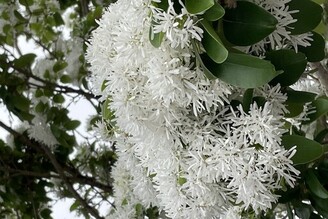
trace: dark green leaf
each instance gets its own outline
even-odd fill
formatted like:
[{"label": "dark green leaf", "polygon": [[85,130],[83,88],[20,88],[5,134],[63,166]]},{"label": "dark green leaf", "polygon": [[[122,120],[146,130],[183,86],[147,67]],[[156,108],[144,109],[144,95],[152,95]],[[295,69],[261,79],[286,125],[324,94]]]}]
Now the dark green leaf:
[{"label": "dark green leaf", "polygon": [[50,209],[47,208],[43,209],[40,213],[41,217],[44,218],[51,218],[51,215],[52,211]]},{"label": "dark green leaf", "polygon": [[14,60],[13,63],[16,68],[21,68],[30,67],[31,65],[34,61],[36,57],[36,55],[32,53],[28,53],[28,54],[23,55],[17,59]]},{"label": "dark green leaf", "polygon": [[308,32],[313,30],[320,22],[322,18],[322,14],[323,10],[321,6],[310,0],[293,0],[286,4],[289,8],[289,11],[293,11],[295,10],[299,12],[295,13],[292,13],[291,16],[295,19],[297,19],[297,21],[288,25],[289,29],[289,30],[292,34],[296,35]]},{"label": "dark green leaf", "polygon": [[55,94],[57,95],[54,95],[53,100],[55,103],[64,103],[65,101],[65,97],[64,99],[63,95],[59,94]]},{"label": "dark green leaf", "polygon": [[73,82],[72,81],[72,80],[70,76],[68,75],[62,75],[60,78],[60,80],[61,82],[66,84],[67,83]]},{"label": "dark green leaf", "polygon": [[289,113],[286,115],[284,116],[288,117],[292,117],[291,118],[296,116],[303,112],[304,106],[306,103],[310,103],[311,102],[315,99],[316,95],[316,94],[308,92],[301,91],[297,91],[290,89],[289,88],[286,92],[287,96],[287,99],[285,103],[287,110],[288,108]]},{"label": "dark green leaf", "polygon": [[309,219],[312,211],[312,209],[310,205],[304,204],[302,202],[302,204],[294,208],[295,209],[295,213],[299,218],[304,219]]},{"label": "dark green leaf", "polygon": [[259,6],[251,2],[245,1],[237,1],[237,8],[226,9],[226,12],[223,18],[223,26],[224,34],[227,40],[236,45],[243,46],[248,46],[258,42],[266,37],[274,31],[278,22],[276,18],[268,12]]},{"label": "dark green leaf", "polygon": [[64,20],[63,20],[61,15],[59,14],[61,13],[55,12],[54,16],[54,20],[56,24],[56,26],[64,25],[65,24]]},{"label": "dark green leaf", "polygon": [[207,69],[215,76],[220,79],[230,84],[243,88],[255,88],[263,85],[267,83],[274,78],[277,74],[273,65],[269,62],[250,55],[243,54],[229,53],[227,60],[223,64],[218,64],[214,62],[206,55],[202,55],[202,60]]},{"label": "dark green leaf", "polygon": [[80,121],[76,120],[72,120],[67,122],[64,124],[64,127],[68,130],[75,130],[81,123]]},{"label": "dark green leaf", "polygon": [[197,63],[201,66],[205,76],[209,79],[211,80],[216,79],[218,78],[211,73],[213,72],[210,72],[204,64],[200,55],[198,52],[198,49],[195,47],[197,47],[195,42],[192,42],[195,53]]},{"label": "dark green leaf", "polygon": [[202,43],[206,51],[208,56],[214,61],[219,64],[224,62],[227,58],[228,56],[228,52],[227,50],[222,43],[219,37],[216,33],[212,27],[207,21],[203,20],[202,19],[201,23],[205,30],[203,36]]},{"label": "dark green leaf", "polygon": [[253,95],[254,89],[247,89],[244,94],[243,97],[243,110],[246,112],[248,112],[253,101]]},{"label": "dark green leaf", "polygon": [[306,174],[305,177],[305,181],[308,186],[309,190],[318,197],[324,199],[328,199],[328,191],[322,186],[320,182],[317,178],[313,171],[313,170],[310,169]]},{"label": "dark green leaf", "polygon": [[27,7],[28,6],[34,5],[33,4],[33,0],[19,0],[19,3],[22,5]]},{"label": "dark green leaf", "polygon": [[305,54],[309,62],[318,62],[324,59],[325,57],[325,41],[322,35],[315,32],[312,32],[313,36],[311,37],[313,40],[314,41],[310,41],[311,45],[306,47],[301,46],[299,47],[299,51]]},{"label": "dark green leaf", "polygon": [[308,116],[310,119],[309,123],[310,122],[315,121],[315,120],[324,115],[328,112],[328,97],[322,96],[313,101],[312,104],[315,108],[315,113],[313,113]]},{"label": "dark green leaf", "polygon": [[321,145],[317,142],[306,138],[302,136],[294,135],[286,135],[282,137],[282,144],[287,150],[295,146],[296,146],[296,151],[295,155],[291,158],[295,166],[296,165],[301,164],[305,164],[313,161],[319,158],[323,155],[323,149]]},{"label": "dark green leaf", "polygon": [[293,50],[281,49],[283,50],[280,50],[272,51],[266,54],[266,59],[270,60],[277,70],[283,70],[284,72],[276,77],[270,83],[275,84],[280,83],[281,86],[288,86],[294,84],[300,77],[303,73],[306,67],[307,63],[306,56],[302,53],[297,53]]},{"label": "dark green leaf", "polygon": [[205,12],[204,17],[206,20],[210,21],[214,21],[218,20],[224,16],[225,12],[224,8],[219,4],[215,2],[215,4],[209,9]]},{"label": "dark green leaf", "polygon": [[185,0],[185,5],[188,12],[192,14],[198,14],[204,12],[210,8],[214,5],[214,0]]},{"label": "dark green leaf", "polygon": [[15,95],[12,100],[11,100],[13,104],[17,109],[27,112],[29,111],[30,101],[29,99],[22,95]]},{"label": "dark green leaf", "polygon": [[20,21],[25,22],[27,21],[23,16],[21,13],[16,10],[14,10],[14,14],[16,18]]}]

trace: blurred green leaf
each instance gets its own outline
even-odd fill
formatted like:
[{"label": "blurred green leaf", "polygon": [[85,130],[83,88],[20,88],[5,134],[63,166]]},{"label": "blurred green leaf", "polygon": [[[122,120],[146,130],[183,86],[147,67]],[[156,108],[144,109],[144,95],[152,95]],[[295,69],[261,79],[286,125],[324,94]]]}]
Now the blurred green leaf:
[{"label": "blurred green leaf", "polygon": [[33,53],[30,53],[23,55],[19,57],[20,58],[14,60],[13,63],[15,67],[20,69],[23,68],[27,67],[31,67],[31,66],[34,61],[36,57],[37,56]]},{"label": "blurred green leaf", "polygon": [[68,130],[74,130],[78,127],[80,126],[81,122],[77,120],[73,120],[66,122],[64,125],[64,127]]},{"label": "blurred green leaf", "polygon": [[328,191],[323,187],[313,171],[314,170],[309,169],[305,176],[305,181],[310,191],[318,197],[324,199],[328,199]]},{"label": "blurred green leaf", "polygon": [[53,101],[56,103],[64,103],[65,101],[65,100],[64,96],[60,94],[57,94],[53,96]]}]

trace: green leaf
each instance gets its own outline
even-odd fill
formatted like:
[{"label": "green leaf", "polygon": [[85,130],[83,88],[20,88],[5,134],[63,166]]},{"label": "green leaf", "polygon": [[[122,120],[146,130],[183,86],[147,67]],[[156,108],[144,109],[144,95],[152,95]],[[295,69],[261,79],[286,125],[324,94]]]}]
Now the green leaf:
[{"label": "green leaf", "polygon": [[60,77],[60,81],[63,83],[67,83],[65,84],[72,82],[72,80],[70,76],[68,75],[63,75]]},{"label": "green leaf", "polygon": [[204,74],[208,79],[213,80],[218,78],[211,73],[213,72],[210,72],[204,64],[200,55],[198,51],[200,49],[198,49],[196,44],[193,40],[192,42],[193,48],[195,52],[196,60],[197,63],[200,67],[201,65],[202,71],[203,69]]},{"label": "green leaf", "polygon": [[64,99],[63,95],[59,94],[57,94],[53,96],[53,101],[56,103],[64,103],[65,101],[65,97]]},{"label": "green leaf", "polygon": [[300,52],[304,53],[306,55],[307,59],[307,61],[312,62],[318,62],[324,59],[325,57],[325,40],[322,35],[315,32],[312,32],[313,36],[311,38],[314,40],[309,42],[311,42],[311,45],[306,47],[301,46],[298,48]]},{"label": "green leaf", "polygon": [[310,162],[314,161],[319,158],[323,155],[323,147],[317,142],[306,138],[302,136],[294,135],[284,135],[286,136],[282,136],[282,144],[287,150],[295,146],[296,146],[296,152],[294,156],[290,159],[293,161],[294,165],[310,163]]},{"label": "green leaf", "polygon": [[324,115],[328,112],[328,97],[322,96],[313,101],[312,104],[315,108],[315,113],[309,114],[310,121],[308,122],[312,122],[314,121],[320,117]]},{"label": "green leaf", "polygon": [[291,15],[294,19],[298,20],[294,23],[292,23],[288,25],[288,30],[292,33],[290,34],[296,35],[308,32],[313,30],[320,22],[322,18],[322,16],[323,10],[321,6],[310,0],[293,0],[286,4],[289,8],[289,11],[293,11],[295,10],[299,11],[296,13],[292,13]]},{"label": "green leaf", "polygon": [[71,212],[77,209],[80,205],[78,201],[75,201],[70,207],[69,211],[70,209],[70,213]]},{"label": "green leaf", "polygon": [[278,22],[276,18],[268,12],[259,6],[253,3],[246,1],[237,1],[237,8],[226,9],[226,12],[223,18],[223,26],[224,34],[227,40],[236,45],[241,46],[248,46],[258,42],[266,37],[274,31]]},{"label": "green leaf", "polygon": [[203,36],[202,43],[206,51],[208,56],[214,61],[219,64],[224,62],[227,58],[228,56],[228,52],[227,50],[222,43],[219,37],[216,33],[212,27],[207,21],[203,20],[199,23],[201,23],[205,30]]},{"label": "green leaf", "polygon": [[17,59],[14,60],[13,63],[16,68],[21,68],[30,67],[31,65],[34,61],[36,57],[37,56],[33,53],[29,53],[24,55],[23,55]]},{"label": "green leaf", "polygon": [[202,60],[207,69],[215,76],[220,79],[230,84],[243,88],[255,88],[263,85],[267,83],[274,78],[278,74],[275,70],[273,65],[269,62],[250,55],[233,53],[229,53],[227,60],[223,64],[218,64],[209,59],[207,55],[202,55]]},{"label": "green leaf", "polygon": [[209,9],[214,5],[214,0],[185,0],[185,5],[188,12],[192,14],[198,14],[204,12]]},{"label": "green leaf", "polygon": [[309,190],[318,197],[324,199],[328,199],[328,191],[323,187],[318,179],[314,173],[313,170],[310,169],[306,174],[305,177],[305,181],[308,186]]},{"label": "green leaf", "polygon": [[13,105],[18,109],[22,111],[28,112],[29,111],[30,101],[29,99],[22,95],[14,95],[13,97],[12,95],[12,100],[11,100]]},{"label": "green leaf", "polygon": [[153,27],[151,24],[149,32],[149,38],[150,42],[155,48],[159,48],[163,40],[165,33],[162,32],[156,33],[153,32]]},{"label": "green leaf", "polygon": [[244,94],[243,97],[243,102],[242,107],[243,105],[243,110],[246,112],[248,112],[250,108],[251,103],[252,105],[253,97],[254,89],[247,89]]},{"label": "green leaf", "polygon": [[57,73],[58,72],[66,68],[68,65],[65,61],[57,61],[54,65],[53,67],[53,71]]},{"label": "green leaf", "polygon": [[41,217],[44,218],[51,218],[51,215],[52,211],[50,209],[47,208],[43,209],[40,213]]},{"label": "green leaf", "polygon": [[187,180],[187,179],[183,177],[179,177],[178,180],[178,184],[181,186],[188,181]]},{"label": "green leaf", "polygon": [[281,86],[288,86],[293,84],[298,81],[298,80],[303,73],[305,69],[307,64],[307,60],[305,55],[302,53],[297,53],[293,50],[281,49],[283,50],[280,50],[272,51],[266,54],[266,59],[270,60],[273,65],[275,66],[276,70],[283,70],[284,72],[276,77],[270,83],[275,84],[280,83]]},{"label": "green leaf", "polygon": [[54,16],[54,20],[56,24],[56,26],[60,26],[65,24],[64,20],[62,18],[61,14],[57,12],[55,12],[53,16]]},{"label": "green leaf", "polygon": [[14,14],[17,19],[22,22],[26,22],[27,21],[21,13],[16,10],[14,10]]},{"label": "green leaf", "polygon": [[73,120],[66,122],[64,125],[64,127],[68,130],[74,130],[78,127],[80,126],[81,122],[77,120]]},{"label": "green leaf", "polygon": [[220,19],[224,16],[225,12],[224,8],[219,4],[215,2],[215,3],[211,8],[206,11],[204,15],[203,15],[206,20],[211,21],[215,21]]},{"label": "green leaf", "polygon": [[33,5],[33,0],[19,0],[19,3],[24,6],[26,7],[29,6]]},{"label": "green leaf", "polygon": [[319,214],[323,216],[324,219],[328,218],[328,208],[327,210],[328,203],[328,199],[322,199],[316,196],[312,196],[312,198],[311,202],[314,208]]},{"label": "green leaf", "polygon": [[108,99],[103,103],[102,112],[103,117],[105,120],[109,120],[113,119],[114,115],[112,111],[111,111],[109,107],[111,102],[110,99]]}]

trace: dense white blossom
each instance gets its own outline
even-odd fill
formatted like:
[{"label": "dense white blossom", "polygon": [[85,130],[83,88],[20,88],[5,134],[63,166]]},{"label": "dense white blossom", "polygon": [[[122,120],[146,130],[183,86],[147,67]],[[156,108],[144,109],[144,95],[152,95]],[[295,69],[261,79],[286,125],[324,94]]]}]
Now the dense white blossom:
[{"label": "dense white blossom", "polygon": [[[245,112],[241,105],[234,110],[229,104],[229,95],[235,92],[233,88],[218,79],[208,80],[201,69],[193,62],[194,54],[189,44],[192,38],[199,40],[202,31],[197,27],[197,20],[182,7],[181,14],[175,11],[170,0],[168,12],[153,7],[149,0],[121,0],[110,5],[99,22],[99,26],[93,33],[86,56],[92,73],[91,80],[94,92],[104,100],[111,99],[109,106],[116,118],[112,121],[116,124],[114,138],[108,139],[116,142],[115,146],[118,158],[112,173],[114,180],[114,195],[117,207],[111,218],[135,218],[135,205],[141,204],[145,207],[156,206],[169,218],[238,218],[242,211],[252,209],[257,213],[272,207],[279,197],[273,192],[281,187],[281,180],[285,180],[292,187],[295,181],[295,176],[299,173],[292,165],[291,157],[295,152],[294,148],[287,152],[281,145],[281,137],[284,132],[282,119],[287,110],[283,104],[287,97],[280,92],[279,85],[275,87],[265,86],[255,91],[268,101],[262,106],[252,103],[249,110]],[[153,18],[156,22],[154,32],[165,32],[165,37],[159,49],[154,47],[149,43],[149,30]],[[179,18],[186,22],[180,26]]]}]

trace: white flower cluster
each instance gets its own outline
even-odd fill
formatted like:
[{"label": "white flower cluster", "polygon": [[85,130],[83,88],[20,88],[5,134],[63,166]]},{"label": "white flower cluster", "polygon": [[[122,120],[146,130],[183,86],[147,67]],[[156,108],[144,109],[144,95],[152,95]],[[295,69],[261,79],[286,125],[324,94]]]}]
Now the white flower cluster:
[{"label": "white flower cluster", "polygon": [[286,45],[291,46],[297,50],[297,46],[308,46],[310,45],[309,41],[312,41],[312,33],[306,33],[298,35],[291,35],[289,29],[290,29],[289,25],[298,21],[292,17],[292,13],[298,13],[298,11],[291,11],[287,4],[292,0],[248,0],[255,3],[263,8],[268,11],[277,19],[278,23],[276,27],[276,30],[267,37],[259,42],[247,48],[247,52],[254,52],[257,54],[262,54],[266,51],[265,47],[269,45],[273,49],[281,49],[286,47]]},{"label": "white flower cluster", "polygon": [[[170,0],[168,12],[154,9],[149,0],[122,0],[110,5],[99,22],[99,27],[94,31],[86,56],[91,66],[93,91],[104,100],[111,99],[110,107],[115,113],[116,130],[114,139],[118,160],[112,172],[112,176],[115,180],[114,187],[114,195],[117,207],[110,218],[135,218],[137,204],[141,204],[146,208],[156,205],[168,218],[239,218],[242,211],[252,209],[257,213],[270,207],[278,198],[273,192],[281,187],[281,180],[285,180],[292,187],[298,172],[292,165],[291,157],[295,151],[287,151],[281,147],[281,137],[284,132],[281,119],[286,110],[283,106],[286,97],[279,91],[279,87],[272,88],[266,87],[256,90],[268,100],[264,106],[259,106],[255,103],[251,104],[250,110],[245,112],[241,106],[234,109],[227,105],[229,95],[233,92],[233,88],[219,80],[208,80],[194,62],[194,55],[189,44],[190,39],[201,37],[201,32],[196,25],[197,21],[181,4],[183,17],[193,21],[182,27],[182,38],[174,23],[181,15],[175,13]],[[149,32],[151,20],[150,14],[158,20],[158,31],[165,32],[165,37],[159,49],[154,47],[149,43]],[[163,21],[166,16],[175,21]]]}]

